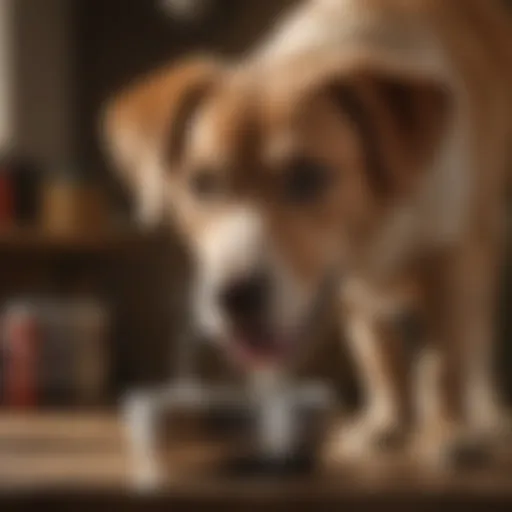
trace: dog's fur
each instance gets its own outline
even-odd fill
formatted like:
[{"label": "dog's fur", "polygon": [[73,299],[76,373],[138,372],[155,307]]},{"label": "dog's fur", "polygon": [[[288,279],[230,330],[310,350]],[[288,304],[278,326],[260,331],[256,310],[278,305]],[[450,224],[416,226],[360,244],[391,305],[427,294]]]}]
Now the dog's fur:
[{"label": "dog's fur", "polygon": [[[142,219],[152,222],[169,213],[187,238],[197,259],[199,316],[206,330],[224,339],[230,336],[229,322],[216,307],[213,294],[221,283],[250,271],[264,259],[275,281],[271,310],[272,328],[281,335],[298,330],[300,319],[311,309],[320,282],[334,267],[341,278],[339,290],[340,309],[366,391],[366,412],[332,449],[345,455],[367,453],[380,434],[403,430],[411,418],[417,420],[423,453],[436,459],[465,434],[494,434],[503,422],[491,365],[498,272],[502,252],[508,149],[512,133],[512,30],[503,5],[497,0],[311,0],[287,17],[255,52],[230,65],[202,58],[165,70],[127,91],[108,107],[105,122],[108,145],[139,198]],[[283,191],[295,160],[305,155],[331,170],[331,182],[320,198],[300,204],[288,204]],[[424,340],[412,356],[395,326],[399,313],[412,308],[425,320]],[[216,175],[216,197],[199,201],[191,192],[190,182],[199,171]]]}]

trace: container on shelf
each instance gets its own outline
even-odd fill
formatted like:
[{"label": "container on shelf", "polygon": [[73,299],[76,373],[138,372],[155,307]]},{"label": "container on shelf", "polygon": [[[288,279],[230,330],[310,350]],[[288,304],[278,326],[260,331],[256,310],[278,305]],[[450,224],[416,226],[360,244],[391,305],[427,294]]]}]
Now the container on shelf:
[{"label": "container on shelf", "polygon": [[77,401],[82,405],[88,405],[100,403],[108,386],[108,353],[106,349],[109,329],[109,321],[106,308],[98,302],[87,300],[76,301],[70,313],[71,317],[71,322],[74,327],[75,336],[76,358],[75,386],[77,390]]},{"label": "container on shelf", "polygon": [[74,380],[76,355],[73,346],[73,333],[68,316],[60,304],[53,302],[48,302],[40,307],[39,312],[44,327],[42,349],[39,364],[40,386],[43,404],[55,407],[71,406],[75,399]]},{"label": "container on shelf", "polygon": [[4,310],[0,317],[2,348],[0,356],[1,374],[2,403],[8,407],[17,408],[49,407],[100,406],[107,401],[108,373],[108,353],[109,315],[106,307],[99,301],[91,299],[71,298],[72,299],[22,300],[12,301]]},{"label": "container on shelf", "polygon": [[15,205],[14,196],[15,192],[14,187],[13,175],[9,166],[0,163],[0,229],[4,229],[11,226],[14,222],[15,218]]},{"label": "container on shelf", "polygon": [[15,182],[15,198],[16,220],[17,224],[25,226],[34,226],[40,213],[40,199],[41,177],[43,173],[41,167],[28,159],[20,160],[14,164]]},{"label": "container on shelf", "polygon": [[41,345],[41,328],[40,319],[36,309],[31,304],[19,302],[7,307],[2,317],[2,331],[3,389],[3,401],[8,406],[16,408],[31,408],[37,406],[39,399],[38,372],[38,362]]},{"label": "container on shelf", "polygon": [[39,200],[41,169],[31,160],[20,155],[9,153],[11,154],[0,154],[0,227],[10,227],[15,224],[24,226],[35,224],[39,212]]},{"label": "container on shelf", "polygon": [[107,207],[105,195],[100,183],[96,180],[87,176],[86,173],[76,172],[69,167],[57,172],[50,173],[42,188],[42,214],[41,222],[44,229],[52,234],[61,235],[74,235],[78,233],[94,233],[103,230],[107,223]]}]

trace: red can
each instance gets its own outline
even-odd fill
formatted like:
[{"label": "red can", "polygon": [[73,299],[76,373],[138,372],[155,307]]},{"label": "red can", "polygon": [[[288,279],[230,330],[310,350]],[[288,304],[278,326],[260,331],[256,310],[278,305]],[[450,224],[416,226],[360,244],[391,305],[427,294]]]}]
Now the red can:
[{"label": "red can", "polygon": [[28,305],[16,305],[8,308],[3,316],[4,370],[4,400],[7,406],[22,408],[30,408],[37,405],[38,391],[38,384],[37,373],[40,331],[38,317],[36,311]]}]

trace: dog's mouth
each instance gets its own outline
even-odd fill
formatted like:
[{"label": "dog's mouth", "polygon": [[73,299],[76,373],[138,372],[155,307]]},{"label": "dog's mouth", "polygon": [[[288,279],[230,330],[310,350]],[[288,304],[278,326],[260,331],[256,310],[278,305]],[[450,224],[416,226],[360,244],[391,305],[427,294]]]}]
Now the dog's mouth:
[{"label": "dog's mouth", "polygon": [[232,345],[233,355],[237,363],[247,366],[261,366],[281,364],[285,363],[291,356],[293,345],[292,341],[293,337],[270,329],[263,329],[244,329],[235,331],[232,338]]},{"label": "dog's mouth", "polygon": [[249,314],[230,321],[222,337],[227,351],[227,355],[235,364],[244,368],[254,369],[256,367],[293,367],[301,361],[304,354],[308,352],[307,346],[315,335],[315,326],[322,322],[323,311],[328,309],[327,305],[332,293],[334,280],[327,278],[320,285],[317,292],[309,304],[291,318],[272,314]]}]

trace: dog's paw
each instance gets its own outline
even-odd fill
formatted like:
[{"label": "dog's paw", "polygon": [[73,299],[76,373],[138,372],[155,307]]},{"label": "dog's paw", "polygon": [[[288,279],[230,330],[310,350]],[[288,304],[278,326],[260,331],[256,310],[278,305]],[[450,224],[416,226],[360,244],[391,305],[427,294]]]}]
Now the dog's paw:
[{"label": "dog's paw", "polygon": [[510,458],[512,454],[512,418],[505,409],[496,409],[491,410],[489,414],[483,415],[475,421],[472,422],[472,428],[477,433],[480,440],[492,454],[493,461],[501,465],[503,464],[510,465]]},{"label": "dog's paw", "polygon": [[332,463],[355,462],[363,462],[367,460],[374,460],[374,456],[383,455],[403,446],[406,436],[406,430],[402,424],[394,419],[377,417],[369,415],[365,415],[349,423],[342,426],[336,430],[327,444],[325,451],[325,457],[328,462]]},{"label": "dog's paw", "polygon": [[413,446],[413,454],[414,460],[423,466],[438,470],[465,470],[485,467],[493,461],[493,450],[488,438],[477,431],[471,429],[447,425],[445,426],[419,435]]},{"label": "dog's paw", "polygon": [[480,411],[480,414],[475,415],[471,424],[473,429],[480,434],[481,438],[486,438],[491,443],[498,444],[512,441],[512,417],[504,408],[494,407],[489,410]]}]

